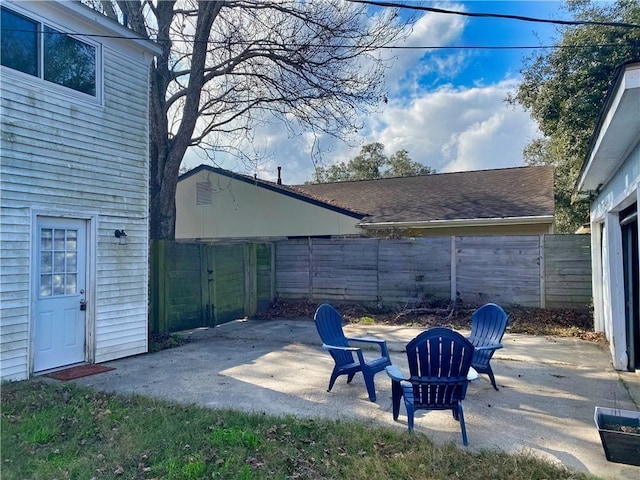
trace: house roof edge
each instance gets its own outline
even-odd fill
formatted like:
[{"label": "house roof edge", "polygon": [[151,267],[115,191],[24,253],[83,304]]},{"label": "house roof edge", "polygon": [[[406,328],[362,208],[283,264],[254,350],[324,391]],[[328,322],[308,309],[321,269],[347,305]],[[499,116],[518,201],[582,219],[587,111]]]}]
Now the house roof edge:
[{"label": "house roof edge", "polygon": [[298,191],[290,187],[276,184],[263,180],[216,167],[202,164],[179,176],[178,182],[182,181],[202,171],[208,171],[214,173],[268,190],[323,208],[360,220],[367,215],[361,212],[336,205],[326,201]]}]

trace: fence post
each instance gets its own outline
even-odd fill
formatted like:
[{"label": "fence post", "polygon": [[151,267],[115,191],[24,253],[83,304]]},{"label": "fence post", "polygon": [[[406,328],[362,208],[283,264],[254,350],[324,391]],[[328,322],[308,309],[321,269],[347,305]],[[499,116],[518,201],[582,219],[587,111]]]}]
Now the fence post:
[{"label": "fence post", "polygon": [[203,286],[207,290],[203,292],[203,300],[206,304],[205,314],[206,324],[209,327],[215,327],[216,323],[214,308],[215,300],[215,279],[216,275],[215,266],[215,246],[212,244],[205,244],[204,247],[202,261],[203,264],[202,269],[205,274],[205,278]]},{"label": "fence post", "polygon": [[308,288],[308,300],[313,302],[313,241],[311,237],[308,237],[309,255],[309,269]]},{"label": "fence post", "polygon": [[271,259],[270,268],[270,304],[274,300],[276,292],[276,251],[277,243],[273,242],[269,242]]},{"label": "fence post", "polygon": [[157,319],[158,309],[157,279],[156,281],[157,273],[157,241],[151,240],[150,242],[149,257],[149,282],[148,286],[149,290],[149,300],[148,323],[148,333],[152,334],[158,331]]},{"label": "fence post", "polygon": [[152,333],[159,333],[167,331],[166,315],[165,292],[166,285],[165,280],[166,271],[165,264],[165,240],[154,240],[153,245],[152,291],[153,299],[152,304],[156,306],[153,310],[152,329]]},{"label": "fence post", "polygon": [[243,248],[244,262],[245,266],[244,273],[245,296],[244,307],[244,314],[247,316],[253,316],[257,311],[257,244],[253,243],[244,243]]},{"label": "fence post", "polygon": [[380,247],[381,239],[377,238],[376,241],[376,308],[381,308],[383,304],[383,301],[380,289]]},{"label": "fence post", "polygon": [[545,235],[540,233],[539,248],[539,261],[540,283],[540,308],[545,308],[546,304],[546,280],[545,257]]},{"label": "fence post", "polygon": [[207,249],[209,247],[205,244],[200,244],[198,250],[200,261],[200,311],[202,325],[205,325],[209,323],[209,278],[207,260]]},{"label": "fence post", "polygon": [[457,271],[456,248],[456,237],[451,235],[451,254],[450,277],[450,289],[451,287],[450,295],[451,301],[455,303],[457,299]]}]

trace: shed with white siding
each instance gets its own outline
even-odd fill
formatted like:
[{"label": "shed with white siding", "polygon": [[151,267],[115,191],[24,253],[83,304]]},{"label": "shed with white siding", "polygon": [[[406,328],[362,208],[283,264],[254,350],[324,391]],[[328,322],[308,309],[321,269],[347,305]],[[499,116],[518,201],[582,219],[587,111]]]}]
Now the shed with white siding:
[{"label": "shed with white siding", "polygon": [[[0,190],[1,211],[0,226],[0,378],[16,380],[73,364],[98,363],[147,351],[148,299],[148,210],[149,66],[161,48],[78,2],[2,2],[2,56],[0,70],[1,129]],[[117,238],[115,231],[127,233]]]},{"label": "shed with white siding", "polygon": [[219,241],[268,239],[292,237],[335,236],[360,236],[358,223],[365,215],[354,210],[316,198],[286,186],[254,178],[206,165],[201,165],[179,177],[176,194],[176,239],[184,241],[212,242]]},{"label": "shed with white siding", "polygon": [[640,372],[640,223],[638,219],[638,205],[640,201],[640,63],[636,60],[621,65],[618,69],[595,128],[576,188],[577,194],[590,199],[590,217],[593,295],[595,331],[604,332],[609,342],[613,364],[616,369]]}]

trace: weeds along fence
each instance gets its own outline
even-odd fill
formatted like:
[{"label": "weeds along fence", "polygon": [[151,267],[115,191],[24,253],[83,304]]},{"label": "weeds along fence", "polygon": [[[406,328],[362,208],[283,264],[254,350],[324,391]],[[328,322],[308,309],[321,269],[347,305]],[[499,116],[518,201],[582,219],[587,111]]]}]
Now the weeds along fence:
[{"label": "weeds along fence", "polygon": [[502,304],[547,308],[588,308],[592,301],[590,243],[589,235],[537,235],[529,236],[428,237],[392,239],[380,238],[306,239],[278,241],[275,250],[276,292],[279,298],[287,300],[306,300],[318,302],[358,302],[377,306],[410,305],[426,300],[460,300],[467,303],[480,304],[491,301]]},{"label": "weeds along fence", "polygon": [[291,301],[358,303],[380,307],[410,306],[425,301],[460,299],[464,303],[479,304],[488,302],[546,308],[588,308],[591,303],[591,276],[590,239],[588,235],[538,235],[527,236],[432,237],[389,239],[385,238],[293,239],[259,243],[208,244],[155,241],[151,245],[150,328],[151,333],[176,331],[204,326],[212,326],[266,310],[275,298]]}]

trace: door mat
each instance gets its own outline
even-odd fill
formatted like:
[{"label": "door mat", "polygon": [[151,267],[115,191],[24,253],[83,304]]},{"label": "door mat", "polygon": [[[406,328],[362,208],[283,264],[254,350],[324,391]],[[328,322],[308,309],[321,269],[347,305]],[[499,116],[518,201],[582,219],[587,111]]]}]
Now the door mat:
[{"label": "door mat", "polygon": [[86,365],[82,365],[50,373],[45,376],[62,381],[67,381],[101,373],[116,369],[113,367],[109,367],[96,364],[88,364]]}]

